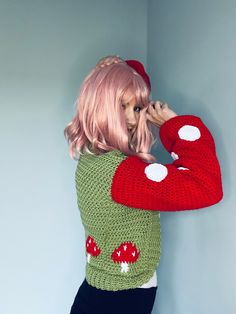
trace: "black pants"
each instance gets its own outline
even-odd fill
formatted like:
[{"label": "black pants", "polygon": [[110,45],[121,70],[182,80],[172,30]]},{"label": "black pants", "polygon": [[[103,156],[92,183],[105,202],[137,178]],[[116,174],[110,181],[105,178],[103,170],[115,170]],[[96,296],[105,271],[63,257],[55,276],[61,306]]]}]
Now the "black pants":
[{"label": "black pants", "polygon": [[155,299],[157,287],[145,288],[140,288],[123,290],[115,291],[110,291],[98,289],[88,284],[89,283],[85,279],[81,286],[80,286],[73,303],[70,314],[151,314]]}]

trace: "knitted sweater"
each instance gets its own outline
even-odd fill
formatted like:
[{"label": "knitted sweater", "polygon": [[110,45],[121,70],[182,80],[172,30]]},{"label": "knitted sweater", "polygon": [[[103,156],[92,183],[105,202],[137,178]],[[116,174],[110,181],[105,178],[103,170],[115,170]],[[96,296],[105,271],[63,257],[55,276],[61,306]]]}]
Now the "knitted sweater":
[{"label": "knitted sweater", "polygon": [[174,117],[160,126],[160,138],[164,146],[174,159],[173,163],[163,165],[159,163],[148,163],[135,156],[127,156],[117,150],[98,155],[85,154],[81,156],[76,169],[76,178],[77,200],[85,233],[85,247],[87,255],[86,278],[89,284],[100,289],[114,291],[139,287],[150,280],[159,262],[161,250],[160,235],[160,211],[175,211],[196,209],[210,206],[220,201],[223,197],[220,168],[212,135],[199,117],[188,115]]}]

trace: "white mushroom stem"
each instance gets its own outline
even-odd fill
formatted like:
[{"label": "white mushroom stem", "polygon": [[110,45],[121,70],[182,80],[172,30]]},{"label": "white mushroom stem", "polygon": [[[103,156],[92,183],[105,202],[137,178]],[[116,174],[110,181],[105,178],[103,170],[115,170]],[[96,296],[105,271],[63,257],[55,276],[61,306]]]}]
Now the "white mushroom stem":
[{"label": "white mushroom stem", "polygon": [[129,268],[129,266],[127,262],[121,262],[121,272],[128,272]]},{"label": "white mushroom stem", "polygon": [[91,254],[88,253],[87,256],[87,262],[90,263]]}]

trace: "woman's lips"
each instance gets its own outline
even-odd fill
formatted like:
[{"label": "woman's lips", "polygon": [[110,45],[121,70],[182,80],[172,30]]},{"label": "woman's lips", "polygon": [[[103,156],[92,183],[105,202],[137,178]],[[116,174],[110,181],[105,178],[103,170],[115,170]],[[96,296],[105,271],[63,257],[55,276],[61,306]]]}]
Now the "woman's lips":
[{"label": "woman's lips", "polygon": [[135,126],[131,126],[127,125],[127,127],[128,131],[132,131],[135,130]]}]

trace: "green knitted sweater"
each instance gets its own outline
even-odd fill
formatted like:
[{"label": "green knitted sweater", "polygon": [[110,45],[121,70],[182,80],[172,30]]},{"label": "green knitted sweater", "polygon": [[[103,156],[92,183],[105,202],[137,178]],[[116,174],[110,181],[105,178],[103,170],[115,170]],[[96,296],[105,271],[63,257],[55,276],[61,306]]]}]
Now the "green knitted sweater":
[{"label": "green knitted sweater", "polygon": [[85,246],[87,255],[86,278],[89,284],[104,290],[120,290],[139,287],[146,283],[151,279],[160,259],[160,211],[173,211],[197,209],[207,207],[217,203],[222,199],[223,195],[220,166],[217,158],[214,140],[209,130],[199,117],[188,115],[174,117],[165,122],[160,128],[160,138],[163,145],[173,158],[173,163],[163,165],[158,163],[149,164],[136,156],[126,156],[117,150],[99,155],[86,154],[81,156],[76,171],[76,177],[77,199],[83,225],[85,229]]},{"label": "green knitted sweater", "polygon": [[112,179],[117,168],[127,156],[117,150],[100,155],[95,155],[87,154],[81,155],[76,171],[76,179],[77,201],[85,231],[85,247],[87,256],[86,275],[86,279],[89,284],[99,289],[116,291],[125,289],[136,288],[149,281],[153,274],[159,262],[160,256],[160,212],[139,209],[125,206],[112,200],[111,191]]}]

